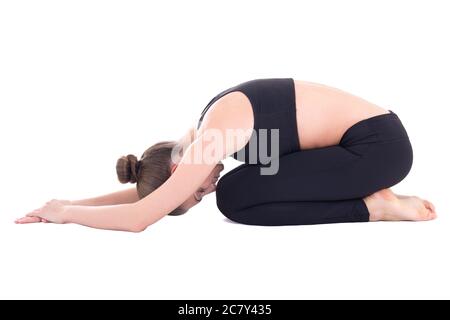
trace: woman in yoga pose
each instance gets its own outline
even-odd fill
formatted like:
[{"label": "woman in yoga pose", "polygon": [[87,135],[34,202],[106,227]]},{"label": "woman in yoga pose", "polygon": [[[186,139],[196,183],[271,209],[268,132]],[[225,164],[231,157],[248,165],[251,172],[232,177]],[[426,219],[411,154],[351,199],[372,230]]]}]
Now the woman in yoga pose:
[{"label": "woman in yoga pose", "polygon": [[[204,196],[216,190],[217,207],[227,218],[240,223],[255,225],[292,225],[390,220],[431,220],[437,216],[432,202],[413,196],[398,196],[388,189],[405,178],[412,166],[413,152],[406,130],[395,113],[341,90],[320,84],[286,78],[273,78],[248,81],[225,90],[214,97],[203,110],[198,123],[179,140],[157,143],[144,152],[140,159],[132,155],[121,157],[117,162],[117,172],[120,182],[137,183],[137,187],[94,198],[76,201],[52,200],[15,222],[20,223],[40,222],[75,223],[96,228],[139,232],[165,216],[182,214],[201,201]],[[223,168],[221,160],[231,155],[245,163],[233,169],[217,181]]]}]

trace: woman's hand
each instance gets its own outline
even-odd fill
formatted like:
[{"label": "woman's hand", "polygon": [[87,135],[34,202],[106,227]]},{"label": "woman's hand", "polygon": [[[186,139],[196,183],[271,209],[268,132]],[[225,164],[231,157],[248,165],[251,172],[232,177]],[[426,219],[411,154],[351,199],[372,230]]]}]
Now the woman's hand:
[{"label": "woman's hand", "polygon": [[64,212],[66,206],[71,204],[71,201],[67,200],[60,200],[54,199],[49,201],[42,207],[34,210],[26,215],[26,216],[19,219],[15,220],[15,223],[20,224],[33,223],[37,223],[41,222],[45,223],[49,222],[58,223],[63,223],[62,217],[62,213]]}]

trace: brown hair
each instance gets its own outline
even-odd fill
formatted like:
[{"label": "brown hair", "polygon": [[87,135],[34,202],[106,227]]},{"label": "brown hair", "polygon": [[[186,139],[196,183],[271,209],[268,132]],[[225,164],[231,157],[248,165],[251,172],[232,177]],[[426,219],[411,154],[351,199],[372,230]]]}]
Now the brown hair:
[{"label": "brown hair", "polygon": [[[172,162],[171,157],[173,148],[178,144],[174,141],[166,141],[157,143],[146,150],[142,155],[139,161],[136,156],[131,154],[121,157],[117,160],[116,169],[118,178],[121,183],[137,183],[136,187],[139,198],[143,198],[155,190],[167,180],[171,174],[171,166]],[[187,211],[180,206],[168,214],[171,215],[181,215]]]}]

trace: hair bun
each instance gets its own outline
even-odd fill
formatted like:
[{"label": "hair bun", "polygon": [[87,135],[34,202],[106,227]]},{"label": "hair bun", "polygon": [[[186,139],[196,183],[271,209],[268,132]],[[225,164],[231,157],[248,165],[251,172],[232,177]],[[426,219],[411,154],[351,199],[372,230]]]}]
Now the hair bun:
[{"label": "hair bun", "polygon": [[136,183],[138,179],[138,175],[140,163],[135,155],[129,154],[130,155],[120,157],[117,161],[116,165],[116,169],[118,178],[121,183]]}]

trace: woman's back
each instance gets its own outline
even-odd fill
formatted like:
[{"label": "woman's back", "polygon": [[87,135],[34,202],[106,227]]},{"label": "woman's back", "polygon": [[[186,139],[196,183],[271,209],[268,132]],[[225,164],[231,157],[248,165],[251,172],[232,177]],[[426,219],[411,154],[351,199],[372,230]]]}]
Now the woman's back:
[{"label": "woman's back", "polygon": [[[339,144],[340,140],[347,129],[359,121],[378,115],[387,113],[389,111],[352,94],[336,88],[316,83],[298,80],[294,80],[297,134],[301,149],[310,149],[324,147]],[[214,99],[212,104],[204,110],[205,121],[208,127],[220,126],[219,123],[226,122],[228,126],[235,128],[244,128],[251,127],[254,122],[254,114],[251,102],[241,91],[229,92],[227,88],[225,96],[220,94]],[[203,124],[198,130],[202,131]]]},{"label": "woman's back", "polygon": [[367,118],[381,114],[388,113],[388,111],[361,98],[339,89],[317,83],[295,80],[296,101],[297,111],[297,124],[301,149],[309,149],[329,146],[338,144],[344,133],[348,128],[357,122]]}]

